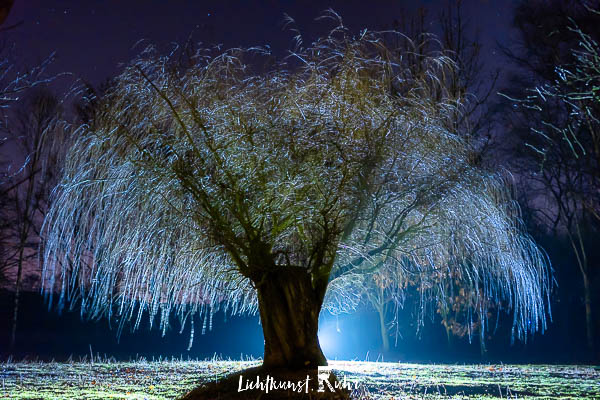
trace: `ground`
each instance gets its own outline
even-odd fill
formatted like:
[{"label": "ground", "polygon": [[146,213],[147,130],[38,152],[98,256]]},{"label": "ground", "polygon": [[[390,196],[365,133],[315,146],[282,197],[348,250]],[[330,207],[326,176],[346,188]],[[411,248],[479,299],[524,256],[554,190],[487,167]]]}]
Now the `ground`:
[{"label": "ground", "polygon": [[[331,361],[330,365],[342,382],[345,376],[346,381],[354,390],[353,397],[363,399],[548,399],[600,399],[600,367],[548,365],[445,365],[344,361]],[[144,400],[174,399],[201,383],[221,378],[227,374],[261,364],[259,360],[245,361],[227,361],[219,360],[197,361],[172,360],[155,361],[140,360],[128,363],[88,361],[62,363],[8,362],[0,364],[0,398],[17,399],[128,399]]]}]

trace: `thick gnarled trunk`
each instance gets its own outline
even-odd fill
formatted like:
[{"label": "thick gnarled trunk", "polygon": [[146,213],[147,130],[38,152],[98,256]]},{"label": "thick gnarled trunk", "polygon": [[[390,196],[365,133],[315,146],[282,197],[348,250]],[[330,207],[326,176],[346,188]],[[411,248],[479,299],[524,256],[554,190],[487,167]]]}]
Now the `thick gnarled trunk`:
[{"label": "thick gnarled trunk", "polygon": [[311,282],[311,276],[304,268],[294,267],[282,267],[277,270],[269,272],[257,285],[259,310],[265,342],[264,359],[264,366],[268,368],[309,369],[315,369],[319,366],[327,365],[326,359],[321,349],[318,338],[318,320],[326,288],[322,285],[315,288]]}]

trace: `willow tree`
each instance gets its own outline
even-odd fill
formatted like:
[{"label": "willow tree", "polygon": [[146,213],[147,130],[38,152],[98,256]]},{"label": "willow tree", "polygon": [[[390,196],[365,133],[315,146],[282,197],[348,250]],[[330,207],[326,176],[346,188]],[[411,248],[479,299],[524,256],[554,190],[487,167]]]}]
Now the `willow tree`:
[{"label": "willow tree", "polygon": [[429,282],[457,279],[475,295],[499,301],[513,310],[515,335],[521,336],[544,326],[548,291],[548,270],[541,252],[521,230],[503,179],[469,165],[469,148],[457,133],[446,131],[444,119],[455,111],[456,104],[444,95],[444,75],[452,65],[444,56],[425,58],[423,71],[411,72],[402,68],[402,54],[383,46],[389,33],[364,32],[353,38],[341,27],[306,48],[298,48],[276,65],[265,49],[236,49],[217,54],[199,51],[192,66],[181,68],[173,57],[156,56],[152,50],[144,53],[124,70],[108,93],[90,125],[82,126],[64,169],[64,174],[45,222],[45,287],[48,293],[59,290],[60,300],[80,304],[82,313],[138,323],[145,311],[165,329],[171,313],[178,314],[183,324],[198,317],[210,320],[216,310],[234,314],[259,312],[265,340],[264,367],[311,368],[326,364],[317,336],[319,314],[326,300],[333,309],[356,300],[363,276],[383,267],[394,268],[397,279],[419,275],[424,298],[440,291]]}]

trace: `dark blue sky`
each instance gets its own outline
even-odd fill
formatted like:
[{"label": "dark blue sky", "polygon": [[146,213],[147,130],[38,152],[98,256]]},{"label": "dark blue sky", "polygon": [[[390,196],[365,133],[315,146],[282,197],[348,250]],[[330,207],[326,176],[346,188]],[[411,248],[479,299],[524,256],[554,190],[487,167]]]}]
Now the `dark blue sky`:
[{"label": "dark blue sky", "polygon": [[[131,49],[142,38],[166,50],[172,42],[182,43],[193,33],[194,41],[209,44],[221,43],[226,47],[270,44],[277,53],[291,46],[293,33],[281,29],[284,12],[293,17],[301,30],[309,36],[325,32],[328,25],[312,21],[325,9],[331,7],[341,14],[346,25],[355,31],[361,28],[380,29],[391,24],[393,20],[407,13],[411,15],[418,6],[426,6],[430,11],[430,20],[435,20],[447,0],[395,1],[280,1],[272,0],[250,1],[148,0],[17,0],[6,25],[23,21],[21,25],[7,34],[8,41],[16,43],[17,59],[24,65],[34,65],[54,51],[57,58],[48,72],[69,72],[95,84],[118,72],[118,65],[131,59],[142,47]],[[464,10],[471,26],[481,30],[481,41],[484,45],[484,56],[491,69],[501,60],[495,55],[494,43],[498,40],[507,43],[510,23],[510,11],[515,0],[464,0]],[[431,28],[435,31],[435,23]]]}]

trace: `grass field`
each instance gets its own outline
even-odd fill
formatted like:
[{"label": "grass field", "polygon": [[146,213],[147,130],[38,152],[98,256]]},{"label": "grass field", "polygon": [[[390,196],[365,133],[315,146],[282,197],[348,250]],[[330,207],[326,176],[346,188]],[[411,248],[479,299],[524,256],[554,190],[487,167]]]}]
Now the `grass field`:
[{"label": "grass field", "polygon": [[[442,365],[341,361],[333,361],[329,363],[340,379],[344,377],[356,388],[354,396],[361,399],[587,399],[600,399],[600,367],[541,365]],[[174,399],[201,383],[220,378],[227,374],[260,364],[260,361],[163,361],[149,361],[141,360],[136,362],[72,362],[68,363],[8,362],[0,364],[0,397],[11,399]]]}]

